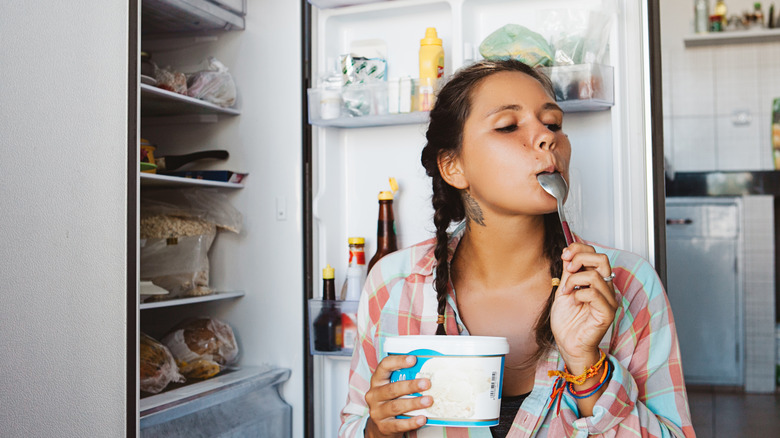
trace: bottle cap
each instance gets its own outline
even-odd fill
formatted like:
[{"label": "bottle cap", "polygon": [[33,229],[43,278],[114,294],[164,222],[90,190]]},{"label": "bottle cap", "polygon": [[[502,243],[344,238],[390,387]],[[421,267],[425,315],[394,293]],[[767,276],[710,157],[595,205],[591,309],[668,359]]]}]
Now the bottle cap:
[{"label": "bottle cap", "polygon": [[421,45],[437,45],[442,46],[442,40],[437,37],[437,30],[433,27],[428,27],[426,30],[425,37],[420,41]]},{"label": "bottle cap", "polygon": [[378,199],[381,200],[393,200],[393,193],[390,191],[381,191],[380,193],[379,191]]},{"label": "bottle cap", "polygon": [[334,279],[335,273],[335,269],[328,264],[323,270],[322,277],[323,275],[323,279]]},{"label": "bottle cap", "polygon": [[365,239],[362,237],[351,237],[349,238],[348,239],[348,243],[351,244],[365,244]]}]

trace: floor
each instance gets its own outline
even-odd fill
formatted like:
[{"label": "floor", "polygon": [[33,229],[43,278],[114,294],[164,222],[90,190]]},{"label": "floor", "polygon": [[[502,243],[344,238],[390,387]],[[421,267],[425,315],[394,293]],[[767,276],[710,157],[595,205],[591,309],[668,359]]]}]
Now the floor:
[{"label": "floor", "polygon": [[775,437],[780,436],[780,393],[768,394],[747,394],[736,391],[716,391],[705,388],[688,388],[689,403],[694,429],[698,438],[767,437]]}]

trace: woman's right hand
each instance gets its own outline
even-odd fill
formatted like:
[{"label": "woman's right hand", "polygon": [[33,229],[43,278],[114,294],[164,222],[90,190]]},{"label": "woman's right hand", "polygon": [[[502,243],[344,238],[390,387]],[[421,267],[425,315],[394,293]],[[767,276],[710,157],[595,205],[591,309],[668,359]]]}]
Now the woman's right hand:
[{"label": "woman's right hand", "polygon": [[391,355],[386,357],[380,362],[371,378],[369,391],[365,394],[365,398],[369,408],[369,418],[367,423],[365,437],[388,437],[401,436],[402,433],[418,429],[426,423],[426,417],[421,415],[406,419],[396,419],[395,417],[410,411],[427,408],[433,403],[432,397],[426,396],[407,398],[398,398],[404,395],[418,393],[429,388],[431,383],[428,379],[420,379],[401,381],[390,383],[390,376],[393,371],[413,366],[416,362],[416,356]]}]

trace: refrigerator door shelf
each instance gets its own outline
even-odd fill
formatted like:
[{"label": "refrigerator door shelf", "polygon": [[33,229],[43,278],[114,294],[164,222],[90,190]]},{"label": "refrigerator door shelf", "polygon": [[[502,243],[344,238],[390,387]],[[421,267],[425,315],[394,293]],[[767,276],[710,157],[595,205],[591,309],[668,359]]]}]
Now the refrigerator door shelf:
[{"label": "refrigerator door shelf", "polygon": [[[310,337],[310,354],[315,355],[338,356],[352,356],[354,344],[357,338],[356,323],[356,318],[358,306],[358,301],[337,300],[333,301],[317,299],[309,299],[309,331],[312,335]],[[342,344],[341,348],[335,351],[325,351],[316,349],[315,344],[315,339],[317,335],[317,331],[314,326],[315,321],[323,312],[329,309],[341,315],[342,331]]]},{"label": "refrigerator door shelf", "polygon": [[614,68],[609,65],[591,64],[545,67],[541,69],[552,80],[556,100],[565,112],[575,112],[607,110],[614,105]]}]

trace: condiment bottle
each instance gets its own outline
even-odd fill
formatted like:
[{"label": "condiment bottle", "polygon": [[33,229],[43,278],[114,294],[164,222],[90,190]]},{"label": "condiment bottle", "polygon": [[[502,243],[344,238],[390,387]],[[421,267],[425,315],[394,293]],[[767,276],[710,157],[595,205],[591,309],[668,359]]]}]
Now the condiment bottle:
[{"label": "condiment bottle", "polygon": [[323,295],[322,308],[319,314],[313,322],[314,334],[314,348],[318,351],[337,351],[341,350],[343,342],[342,335],[342,324],[341,313],[336,303],[334,276],[335,270],[329,265],[323,269]]},{"label": "condiment bottle", "polygon": [[443,76],[444,70],[444,53],[441,39],[437,37],[437,32],[435,28],[430,27],[426,29],[425,38],[421,39],[419,54],[419,91],[418,99],[420,111],[430,111],[434,104],[435,97],[434,93],[439,79]]},{"label": "condiment bottle", "polygon": [[[360,296],[366,276],[366,259],[364,250],[365,240],[363,237],[351,237],[348,239],[349,247],[349,264],[347,269],[346,278],[341,293],[341,300],[355,301],[359,300]],[[356,312],[351,311],[352,306],[342,305],[343,348],[346,350],[354,349],[357,339],[357,316]]]},{"label": "condiment bottle", "polygon": [[343,300],[348,300],[355,301],[359,299],[366,276],[366,259],[364,250],[365,240],[363,237],[351,237],[348,239],[349,247],[349,257],[348,266],[346,272],[346,278],[342,287],[340,297]]},{"label": "condiment bottle", "polygon": [[725,30],[727,25],[727,16],[728,10],[727,6],[723,0],[717,0],[715,6],[714,11],[714,15],[720,16],[721,24],[721,30]]},{"label": "condiment bottle", "polygon": [[707,33],[709,28],[709,4],[708,0],[694,0],[694,15],[695,19],[694,21],[695,33]]},{"label": "condiment bottle", "polygon": [[390,178],[390,183],[392,191],[381,191],[378,196],[379,207],[377,233],[377,248],[376,252],[369,262],[368,267],[369,272],[374,264],[384,256],[397,250],[398,249],[394,218],[393,207],[394,193],[399,189],[395,178]]}]

